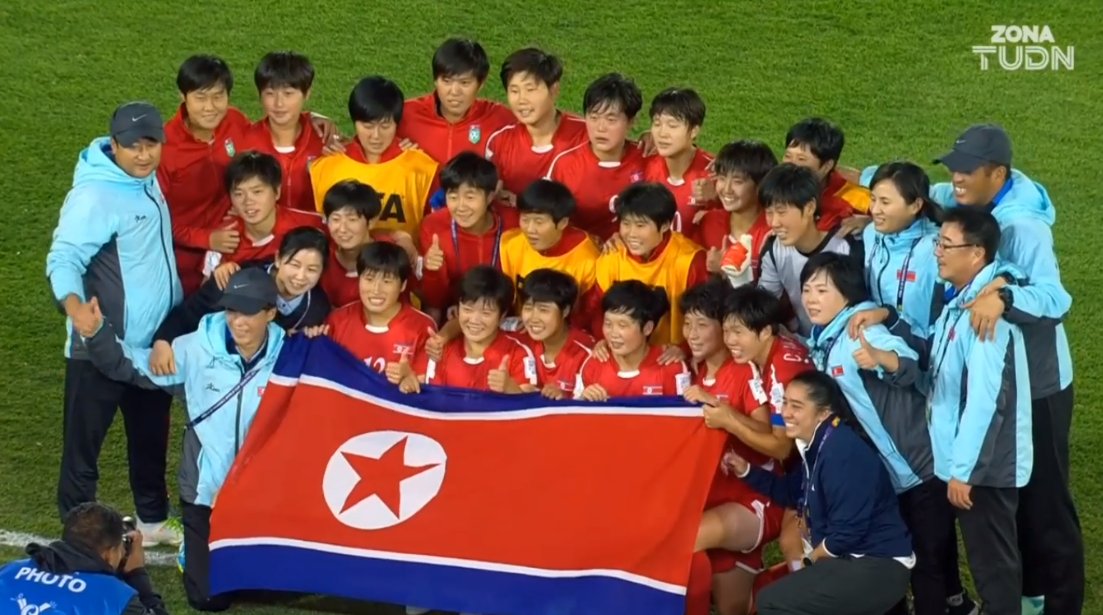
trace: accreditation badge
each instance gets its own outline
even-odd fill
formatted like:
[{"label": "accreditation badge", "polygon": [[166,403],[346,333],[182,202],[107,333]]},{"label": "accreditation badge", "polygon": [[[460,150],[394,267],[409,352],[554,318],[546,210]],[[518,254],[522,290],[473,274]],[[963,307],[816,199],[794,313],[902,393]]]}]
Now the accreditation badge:
[{"label": "accreditation badge", "polygon": [[224,148],[226,153],[228,157],[232,158],[235,156],[236,152],[235,146],[231,138],[227,138],[224,143]]}]

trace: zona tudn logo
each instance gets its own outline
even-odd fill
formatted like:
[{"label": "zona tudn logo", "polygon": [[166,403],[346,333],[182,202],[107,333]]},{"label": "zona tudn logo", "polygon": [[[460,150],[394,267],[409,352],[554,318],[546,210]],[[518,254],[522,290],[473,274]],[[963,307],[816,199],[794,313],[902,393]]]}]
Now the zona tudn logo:
[{"label": "zona tudn logo", "polygon": [[989,45],[972,45],[972,53],[980,57],[980,70],[988,71],[993,56],[1002,70],[1009,71],[1027,70],[1032,71],[1050,70],[1054,71],[1074,69],[1074,46],[1061,47],[1056,44],[1056,40],[1049,26],[992,25],[991,30],[992,34]]}]

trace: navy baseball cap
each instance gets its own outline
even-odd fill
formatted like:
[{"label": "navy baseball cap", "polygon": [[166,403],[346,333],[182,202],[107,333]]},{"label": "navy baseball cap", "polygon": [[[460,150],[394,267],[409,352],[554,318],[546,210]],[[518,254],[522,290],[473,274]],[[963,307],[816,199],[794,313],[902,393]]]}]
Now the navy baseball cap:
[{"label": "navy baseball cap", "polygon": [[143,138],[151,139],[158,142],[163,143],[165,139],[162,117],[158,109],[151,104],[146,102],[137,101],[123,104],[116,109],[112,117],[110,125],[110,136],[124,147],[130,147]]},{"label": "navy baseball cap", "polygon": [[943,164],[952,172],[971,173],[983,164],[988,163],[1011,166],[1012,150],[1010,138],[1001,126],[993,124],[978,124],[970,127],[956,139],[953,150],[933,162]]},{"label": "navy baseball cap", "polygon": [[278,291],[274,280],[264,267],[246,267],[233,274],[229,280],[218,303],[218,307],[248,315],[253,315],[276,305]]}]

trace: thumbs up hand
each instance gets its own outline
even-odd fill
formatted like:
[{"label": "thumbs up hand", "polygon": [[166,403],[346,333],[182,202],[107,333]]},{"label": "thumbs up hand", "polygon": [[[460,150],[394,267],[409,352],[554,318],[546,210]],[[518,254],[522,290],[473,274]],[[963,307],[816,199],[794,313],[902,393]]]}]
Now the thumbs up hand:
[{"label": "thumbs up hand", "polygon": [[520,389],[509,374],[509,366],[510,358],[507,354],[502,360],[498,368],[489,371],[487,379],[488,386],[493,392],[504,393],[516,392]]},{"label": "thumbs up hand", "polygon": [[428,271],[438,271],[444,266],[444,253],[440,246],[439,234],[433,234],[432,241],[424,256],[424,269]]},{"label": "thumbs up hand", "polygon": [[399,385],[407,376],[414,374],[410,362],[410,355],[413,350],[406,350],[401,353],[399,362],[387,362],[384,372],[387,379],[391,384]]},{"label": "thumbs up hand", "polygon": [[870,344],[866,338],[865,328],[861,328],[858,332],[859,349],[852,354],[855,361],[861,369],[872,370],[879,368],[883,368],[887,371],[894,373],[899,366],[899,360],[895,353],[881,350],[874,347]]},{"label": "thumbs up hand", "polygon": [[700,207],[711,201],[716,200],[717,196],[715,179],[715,175],[710,175],[706,178],[696,179],[693,183],[693,200],[695,205]]},{"label": "thumbs up hand", "polygon": [[706,257],[706,264],[707,270],[711,273],[719,273],[721,270],[721,265],[723,253],[717,248],[713,247],[708,250]]}]

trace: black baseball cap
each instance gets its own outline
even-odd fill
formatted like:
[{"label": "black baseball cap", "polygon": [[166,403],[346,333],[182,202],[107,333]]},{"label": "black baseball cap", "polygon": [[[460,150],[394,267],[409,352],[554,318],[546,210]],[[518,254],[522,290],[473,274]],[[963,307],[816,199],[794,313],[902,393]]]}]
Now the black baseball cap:
[{"label": "black baseball cap", "polygon": [[1010,138],[1001,126],[993,124],[978,124],[970,127],[957,138],[952,151],[933,161],[943,164],[952,172],[971,173],[983,164],[988,163],[1011,166],[1012,150]]},{"label": "black baseball cap", "polygon": [[231,276],[218,303],[219,307],[249,315],[253,315],[276,305],[278,291],[274,279],[263,267],[248,267],[238,271]]},{"label": "black baseball cap", "polygon": [[110,136],[124,147],[131,147],[141,139],[146,138],[162,143],[165,139],[162,117],[158,109],[148,102],[137,101],[123,104],[116,109],[112,117],[110,125]]}]

